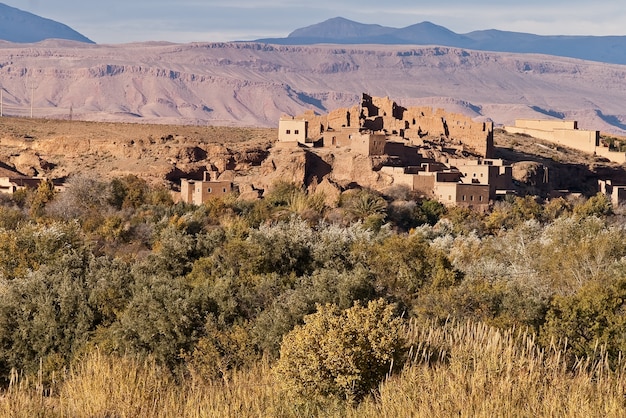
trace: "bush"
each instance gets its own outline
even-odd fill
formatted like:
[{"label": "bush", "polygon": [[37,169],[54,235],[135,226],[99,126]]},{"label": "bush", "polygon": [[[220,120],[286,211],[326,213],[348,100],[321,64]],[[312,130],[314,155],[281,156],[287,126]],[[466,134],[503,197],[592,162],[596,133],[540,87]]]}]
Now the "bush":
[{"label": "bush", "polygon": [[404,349],[404,342],[401,336],[402,320],[394,315],[394,307],[380,299],[369,303],[366,308],[356,303],[352,308],[342,311],[335,305],[318,306],[318,312],[305,317],[305,325],[297,327],[286,335],[281,346],[280,358],[277,364],[277,371],[289,388],[305,398],[314,398],[318,396],[338,397],[352,401],[359,401],[370,391],[375,389],[393,367],[401,366]]}]

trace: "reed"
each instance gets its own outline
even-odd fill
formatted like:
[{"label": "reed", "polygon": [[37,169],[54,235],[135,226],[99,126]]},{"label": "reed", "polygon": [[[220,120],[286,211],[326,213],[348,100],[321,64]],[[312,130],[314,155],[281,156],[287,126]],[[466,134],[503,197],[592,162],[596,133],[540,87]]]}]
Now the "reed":
[{"label": "reed", "polygon": [[175,380],[153,361],[139,361],[127,356],[109,356],[94,350],[61,375],[52,388],[44,389],[40,380],[12,374],[11,385],[0,394],[0,415],[4,417],[256,417],[292,417],[313,416],[336,417],[516,417],[557,416],[626,417],[624,361],[611,366],[601,348],[593,359],[573,359],[565,355],[566,342],[555,342],[547,349],[536,344],[534,335],[517,329],[503,331],[478,323],[449,323],[441,325],[411,321],[405,330],[411,349],[403,371],[386,379],[377,392],[355,405],[331,399],[292,399],[273,370],[271,362],[265,359],[248,369],[232,371],[219,380],[188,378]]}]

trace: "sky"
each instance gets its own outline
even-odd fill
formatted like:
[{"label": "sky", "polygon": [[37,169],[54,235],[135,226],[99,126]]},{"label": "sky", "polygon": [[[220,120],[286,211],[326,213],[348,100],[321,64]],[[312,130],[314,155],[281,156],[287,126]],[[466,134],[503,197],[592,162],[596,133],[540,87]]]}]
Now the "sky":
[{"label": "sky", "polygon": [[626,35],[626,8],[621,0],[475,0],[471,1],[463,0],[318,0],[314,1],[278,0],[232,0],[228,1],[198,0],[0,0],[7,5],[66,24],[97,43],[112,44],[146,41],[193,42],[214,42],[279,37],[284,37],[294,30],[339,16],[362,23],[372,23],[399,28],[426,21],[440,25],[458,33],[466,33],[474,30],[493,29],[549,35]]}]

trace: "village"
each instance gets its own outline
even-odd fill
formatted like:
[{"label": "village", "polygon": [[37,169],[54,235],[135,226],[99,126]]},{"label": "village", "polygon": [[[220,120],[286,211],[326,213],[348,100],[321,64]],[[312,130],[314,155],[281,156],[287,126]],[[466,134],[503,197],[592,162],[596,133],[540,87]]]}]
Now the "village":
[{"label": "village", "polygon": [[[405,108],[386,98],[378,98],[363,94],[362,103],[347,109],[337,109],[325,115],[317,115],[310,111],[298,116],[284,116],[279,119],[278,137],[273,149],[284,152],[299,151],[323,160],[337,160],[337,151],[352,157],[350,164],[359,159],[368,161],[369,167],[360,164],[361,172],[352,171],[351,183],[372,188],[372,182],[360,181],[375,173],[377,180],[373,188],[401,186],[423,197],[437,200],[444,205],[464,207],[484,212],[497,200],[516,193],[512,175],[512,167],[500,158],[494,158],[493,121],[477,122],[466,116],[424,107]],[[621,164],[626,161],[626,154],[601,145],[599,131],[579,130],[576,121],[517,119],[514,126],[502,127],[506,132],[541,139],[557,145],[570,147],[594,156],[600,156]],[[206,172],[203,180],[181,179],[181,199],[186,202],[200,204],[210,198],[232,192],[239,187],[252,192],[252,196],[260,196],[261,189],[242,177],[238,183],[234,172]],[[598,190],[609,195],[614,205],[622,203],[626,197],[626,186],[614,184],[611,179],[598,180]],[[331,171],[311,176],[305,173],[304,182],[311,190],[323,183],[328,189],[334,170],[341,170],[341,164],[335,164]]]},{"label": "village", "polygon": [[[494,124],[491,120],[477,121],[467,116],[428,107],[402,107],[388,97],[381,98],[363,94],[361,102],[349,108],[340,108],[323,115],[309,111],[297,116],[284,115],[279,119],[277,135],[266,156],[250,164],[234,165],[203,152],[207,157],[198,161],[197,174],[192,177],[181,174],[172,192],[174,199],[199,206],[209,199],[236,192],[240,200],[257,200],[278,181],[288,181],[306,188],[310,193],[321,192],[327,195],[327,204],[333,207],[342,191],[352,188],[366,187],[381,192],[400,187],[421,198],[434,199],[447,206],[458,206],[485,212],[497,201],[518,193],[511,163],[502,158],[495,158]],[[579,129],[576,121],[553,119],[516,119],[514,125],[501,127],[506,133],[519,136],[520,141],[531,141],[536,138],[559,147],[567,147],[588,154],[590,159],[599,158],[618,164],[626,163],[626,154],[607,145],[597,131]],[[0,193],[11,194],[28,187],[33,188],[46,179],[44,175],[28,176],[15,171],[8,165],[0,168]],[[626,200],[626,184],[608,177],[597,179],[597,191],[607,195],[615,207]],[[63,181],[52,179],[57,190],[63,190]],[[569,194],[568,190],[553,190],[551,196]]]}]

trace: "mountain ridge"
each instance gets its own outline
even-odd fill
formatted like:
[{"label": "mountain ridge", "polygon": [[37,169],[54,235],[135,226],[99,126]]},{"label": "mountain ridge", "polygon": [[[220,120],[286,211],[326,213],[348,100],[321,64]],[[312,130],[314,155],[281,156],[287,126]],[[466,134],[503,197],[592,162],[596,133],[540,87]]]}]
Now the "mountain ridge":
[{"label": "mountain ridge", "polygon": [[56,21],[38,16],[34,14],[0,3],[0,40],[18,43],[34,43],[49,39],[62,39],[92,44],[95,43],[93,41],[66,25]]},{"label": "mountain ridge", "polygon": [[516,118],[544,118],[551,114],[578,120],[581,129],[595,129],[618,135],[626,135],[626,66],[531,54],[496,53],[447,47],[364,45],[283,46],[249,42],[176,44],[146,43],[115,45],[70,44],[66,41],[49,40],[41,43],[24,45],[0,42],[0,75],[4,115],[29,116],[33,97],[33,112],[36,117],[70,118],[86,120],[185,124],[274,127],[282,114],[297,115],[309,110],[321,113],[356,104],[363,92],[380,97],[392,97],[401,105],[438,107],[498,124],[512,124]]},{"label": "mountain ridge", "polygon": [[312,45],[321,43],[350,45],[367,44],[398,45],[436,45],[484,51],[523,53],[535,53],[626,65],[626,36],[545,35],[497,30],[496,29],[478,30],[463,34],[456,33],[442,26],[427,21],[401,28],[395,28],[372,24],[364,24],[340,17],[336,17],[316,24],[294,30],[286,38],[270,38],[258,39],[254,42],[259,42],[283,45]]}]

